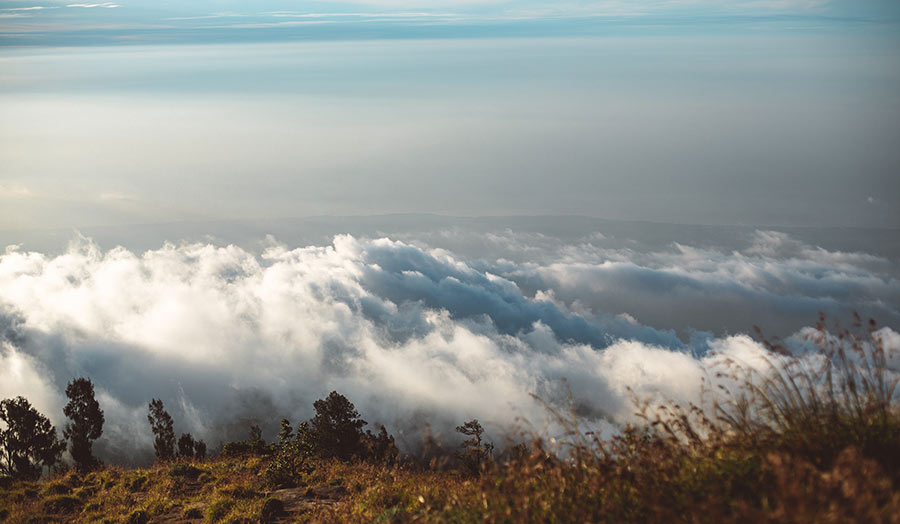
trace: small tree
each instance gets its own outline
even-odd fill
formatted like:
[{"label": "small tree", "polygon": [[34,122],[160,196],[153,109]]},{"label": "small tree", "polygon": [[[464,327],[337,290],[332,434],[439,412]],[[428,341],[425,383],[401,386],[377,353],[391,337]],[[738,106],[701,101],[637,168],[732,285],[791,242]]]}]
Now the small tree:
[{"label": "small tree", "polygon": [[394,437],[389,434],[384,426],[382,425],[377,436],[370,431],[366,431],[365,438],[366,452],[367,458],[376,462],[380,462],[388,464],[393,464],[396,460],[399,454],[399,450],[396,446]]},{"label": "small tree", "polygon": [[152,399],[149,408],[148,418],[154,437],[154,450],[158,461],[168,461],[174,459],[175,447],[175,436],[172,418],[164,408],[163,402],[158,399]]},{"label": "small tree", "polygon": [[310,425],[310,421],[302,421],[298,426],[294,439],[298,443],[300,451],[310,456],[316,453],[316,437]]},{"label": "small tree", "polygon": [[344,460],[362,456],[366,453],[363,444],[364,433],[360,429],[368,423],[361,419],[353,404],[345,397],[333,390],[326,399],[321,399],[314,402],[315,413],[310,425],[314,436],[317,453],[326,458],[334,457]]},{"label": "small tree", "polygon": [[261,427],[257,424],[251,424],[249,431],[249,437],[247,442],[251,452],[262,455],[270,453],[270,449],[263,437]]},{"label": "small tree", "polygon": [[194,455],[196,459],[201,460],[205,459],[207,450],[207,444],[202,440],[198,440],[195,444],[194,451],[195,455]]},{"label": "small tree", "polygon": [[65,441],[58,439],[56,430],[49,420],[30,405],[24,397],[19,396],[14,399],[7,399],[0,401],[0,421],[5,425],[5,429],[0,429],[0,472],[10,477],[22,479],[34,479],[40,475],[42,465],[52,468],[59,460],[66,446]]},{"label": "small tree", "polygon": [[181,458],[194,458],[196,442],[190,433],[183,433],[177,441],[178,451],[178,456]]},{"label": "small tree", "polygon": [[483,465],[491,458],[494,447],[492,443],[483,443],[482,436],[484,430],[476,418],[460,426],[456,426],[456,431],[464,435],[471,437],[460,444],[462,450],[458,455],[464,465],[471,473],[476,474],[480,472]]},{"label": "small tree", "polygon": [[248,440],[251,444],[255,443],[264,442],[262,435],[262,430],[258,424],[252,424],[249,429],[249,436]]},{"label": "small tree", "polygon": [[309,458],[313,455],[314,447],[312,443],[312,436],[308,422],[301,422],[295,435],[288,419],[282,419],[278,444],[272,446],[273,455],[265,471],[266,480],[272,487],[280,488],[297,486],[301,480],[303,475],[311,472],[313,468],[308,463]]},{"label": "small tree", "polygon": [[90,379],[78,378],[67,384],[66,395],[70,399],[64,409],[64,414],[72,421],[66,424],[64,435],[70,442],[70,452],[75,464],[76,469],[80,472],[90,471],[99,465],[99,460],[92,455],[92,442],[101,436],[104,419],[104,414],[94,395],[94,387]]},{"label": "small tree", "polygon": [[283,445],[292,438],[293,430],[292,426],[289,420],[284,417],[281,421],[281,428],[279,434],[279,445]]}]

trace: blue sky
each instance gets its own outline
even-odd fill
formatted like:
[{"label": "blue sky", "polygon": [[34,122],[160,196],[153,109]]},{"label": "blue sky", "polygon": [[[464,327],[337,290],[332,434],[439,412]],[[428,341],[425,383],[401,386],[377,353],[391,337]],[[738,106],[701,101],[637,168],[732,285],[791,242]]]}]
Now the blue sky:
[{"label": "blue sky", "polygon": [[889,0],[593,0],[553,2],[486,0],[446,0],[442,1],[382,0],[304,2],[284,0],[243,1],[212,0],[190,1],[122,0],[111,1],[0,0],[0,44],[58,45],[148,42],[182,42],[395,37],[548,36],[598,35],[625,31],[646,32],[697,32],[736,31],[756,32],[771,30],[816,31],[854,28],[866,31],[890,29],[898,21],[899,3]]}]

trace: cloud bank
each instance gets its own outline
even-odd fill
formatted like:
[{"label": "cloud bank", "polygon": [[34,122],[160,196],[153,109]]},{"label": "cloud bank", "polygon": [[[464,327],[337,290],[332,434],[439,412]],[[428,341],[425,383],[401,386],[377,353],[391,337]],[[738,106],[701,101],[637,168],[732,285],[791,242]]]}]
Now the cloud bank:
[{"label": "cloud bank", "polygon": [[[145,412],[150,398],[161,397],[176,420],[176,432],[191,432],[214,445],[244,436],[249,422],[260,422],[271,439],[281,416],[295,421],[312,415],[311,402],[336,389],[349,397],[369,422],[386,425],[407,448],[415,446],[426,423],[440,433],[451,434],[454,425],[474,417],[485,422],[495,439],[527,423],[540,430],[550,424],[547,410],[532,394],[558,406],[564,405],[566,388],[571,388],[580,416],[600,429],[634,419],[629,390],[685,401],[698,401],[702,379],[726,357],[756,363],[767,352],[746,334],[704,332],[701,320],[709,315],[724,322],[746,315],[758,320],[792,314],[811,322],[816,309],[845,314],[851,307],[875,312],[882,321],[896,327],[900,287],[889,260],[871,255],[828,251],[805,245],[782,233],[762,231],[743,251],[725,252],[679,245],[653,253],[604,246],[603,235],[561,247],[548,238],[502,233],[493,241],[514,257],[485,260],[430,247],[423,241],[337,235],[331,244],[291,249],[272,240],[261,252],[207,243],[172,244],[138,254],[121,247],[105,251],[85,238],[73,243],[67,252],[55,257],[10,247],[0,260],[0,398],[25,395],[61,428],[65,384],[77,375],[93,378],[108,423],[96,448],[104,459],[123,462],[148,458],[153,446]],[[885,327],[884,339],[900,345],[898,334]]]}]

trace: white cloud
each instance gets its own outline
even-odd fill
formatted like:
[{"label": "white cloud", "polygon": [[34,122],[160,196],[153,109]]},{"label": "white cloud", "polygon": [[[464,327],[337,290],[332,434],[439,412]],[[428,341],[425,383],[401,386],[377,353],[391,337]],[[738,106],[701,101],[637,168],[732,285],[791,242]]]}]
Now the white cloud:
[{"label": "white cloud", "polygon": [[67,4],[66,7],[91,8],[117,8],[121,6],[115,3],[107,2],[102,3],[81,3]]},{"label": "white cloud", "polygon": [[31,7],[5,8],[0,9],[0,11],[31,11],[49,9],[55,9],[59,6],[33,6]]},{"label": "white cloud", "polygon": [[[513,280],[443,250],[423,248],[387,239],[367,240],[338,235],[331,245],[291,249],[275,244],[258,255],[236,247],[201,244],[169,245],[140,254],[119,248],[104,252],[87,240],[76,241],[66,253],[54,257],[11,249],[0,257],[1,394],[29,396],[60,426],[63,422],[59,408],[66,382],[82,374],[94,379],[107,413],[107,431],[99,448],[106,457],[120,458],[151,449],[144,416],[149,398],[161,397],[176,419],[177,431],[190,431],[212,443],[243,436],[247,420],[258,419],[271,434],[282,415],[295,420],[311,415],[311,402],[335,389],[347,395],[370,422],[387,424],[392,431],[403,431],[410,446],[426,421],[447,434],[461,421],[476,417],[487,423],[494,436],[526,419],[537,427],[546,427],[551,417],[530,393],[564,407],[566,379],[589,426],[634,420],[628,387],[643,395],[699,402],[699,382],[727,358],[759,365],[767,351],[745,335],[703,339],[685,350],[672,334],[641,325],[631,315],[579,315],[555,296],[569,288],[561,284],[530,300]],[[663,278],[678,278],[722,264],[722,260],[703,261],[708,252],[683,248],[672,254]],[[563,275],[559,267],[521,264],[518,273]],[[743,272],[726,268],[713,278],[742,279]],[[887,328],[881,336],[892,345],[900,336]],[[586,281],[575,271],[572,278],[584,289]]]},{"label": "white cloud", "polygon": [[35,194],[30,188],[20,185],[14,185],[0,184],[0,198],[16,198],[14,199],[26,198],[34,196]]}]

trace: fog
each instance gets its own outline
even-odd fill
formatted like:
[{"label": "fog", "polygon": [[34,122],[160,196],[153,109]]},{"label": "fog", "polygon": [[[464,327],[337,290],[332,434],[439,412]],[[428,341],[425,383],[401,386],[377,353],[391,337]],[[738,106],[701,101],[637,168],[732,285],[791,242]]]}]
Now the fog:
[{"label": "fog", "polygon": [[[672,243],[656,249],[597,231],[567,242],[532,231],[471,232],[456,226],[380,237],[338,235],[324,243],[286,245],[269,235],[254,249],[214,241],[162,245],[145,251],[103,247],[82,236],[56,255],[10,247],[0,258],[2,333],[0,396],[24,395],[61,427],[65,384],[78,375],[93,379],[108,423],[96,449],[104,459],[123,462],[147,460],[153,446],[145,412],[150,398],[162,398],[175,419],[177,432],[188,431],[214,445],[244,436],[250,422],[262,423],[266,436],[273,439],[282,416],[295,422],[312,415],[311,403],[334,389],[350,397],[368,422],[387,425],[407,451],[417,447],[427,422],[438,435],[452,438],[454,425],[478,417],[498,443],[524,429],[553,433],[552,416],[536,396],[563,410],[568,389],[586,426],[608,431],[635,418],[631,394],[700,402],[700,387],[726,358],[757,365],[767,353],[762,344],[748,335],[754,323],[773,333],[798,335],[823,310],[836,320],[850,321],[853,309],[880,321],[885,340],[898,341],[900,286],[894,260],[880,255],[832,250],[806,244],[784,232],[754,229],[737,250]],[[497,256],[472,257],[448,249],[449,244],[477,251],[478,241],[494,244]]]}]

